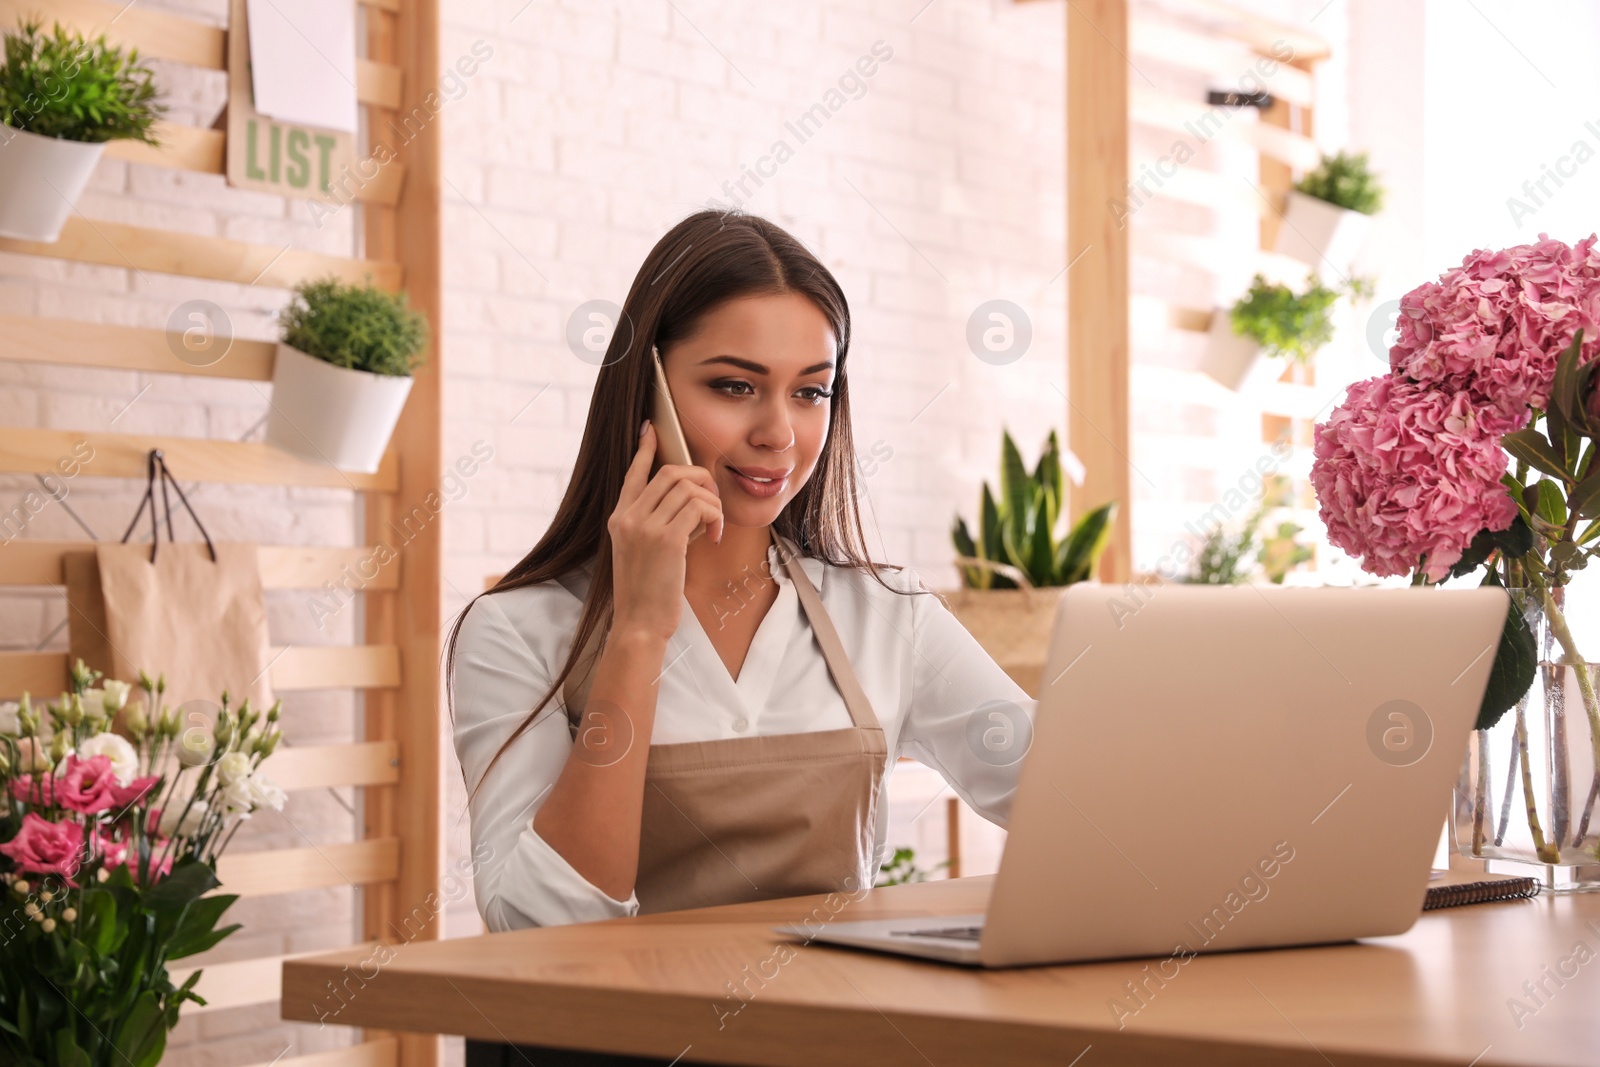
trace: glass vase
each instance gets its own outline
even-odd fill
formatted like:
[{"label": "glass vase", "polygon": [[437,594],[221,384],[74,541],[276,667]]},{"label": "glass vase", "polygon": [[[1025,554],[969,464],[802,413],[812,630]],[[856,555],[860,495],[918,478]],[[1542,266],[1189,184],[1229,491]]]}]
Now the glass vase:
[{"label": "glass vase", "polygon": [[1534,637],[1538,663],[1533,684],[1516,706],[1505,712],[1492,728],[1473,731],[1453,801],[1452,832],[1456,852],[1467,859],[1484,861],[1489,872],[1534,875],[1550,890],[1600,890],[1600,775],[1594,730],[1600,674],[1594,661],[1576,665],[1569,650],[1577,645],[1567,624],[1566,587],[1556,586],[1548,594],[1555,613],[1548,611],[1544,592],[1536,588],[1510,588]]}]

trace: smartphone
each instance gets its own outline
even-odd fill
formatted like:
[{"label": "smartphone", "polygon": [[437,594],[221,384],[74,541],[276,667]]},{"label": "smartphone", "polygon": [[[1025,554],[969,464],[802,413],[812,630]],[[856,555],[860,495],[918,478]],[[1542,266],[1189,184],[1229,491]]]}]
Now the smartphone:
[{"label": "smartphone", "polygon": [[[657,440],[657,458],[659,462],[686,465],[693,464],[685,437],[672,400],[666,377],[657,346],[652,345],[652,354],[656,387],[653,398],[651,421],[655,428]],[[691,542],[706,532],[707,526],[703,521],[689,538]]]}]

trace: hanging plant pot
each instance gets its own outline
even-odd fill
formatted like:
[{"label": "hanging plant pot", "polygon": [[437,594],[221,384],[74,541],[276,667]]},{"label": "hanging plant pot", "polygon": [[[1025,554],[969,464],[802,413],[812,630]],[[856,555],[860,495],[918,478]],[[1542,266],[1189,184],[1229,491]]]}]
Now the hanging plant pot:
[{"label": "hanging plant pot", "polygon": [[0,127],[0,236],[54,243],[103,152],[104,142],[90,142],[50,137],[10,127]]},{"label": "hanging plant pot", "polygon": [[1230,308],[1214,308],[1205,349],[1199,368],[1203,373],[1235,392],[1253,392],[1269,385],[1281,377],[1286,365],[1284,359],[1267,357],[1263,352],[1262,347],[1253,337],[1236,334],[1232,330]]},{"label": "hanging plant pot", "polygon": [[266,434],[268,444],[309,460],[360,473],[376,473],[414,381],[411,376],[386,375],[334,365],[281,342],[277,345],[273,379],[273,393]]},{"label": "hanging plant pot", "polygon": [[1370,232],[1372,216],[1344,208],[1291,189],[1287,196],[1285,210],[1275,241],[1274,250],[1319,269],[1331,266],[1341,273],[1347,273]]}]

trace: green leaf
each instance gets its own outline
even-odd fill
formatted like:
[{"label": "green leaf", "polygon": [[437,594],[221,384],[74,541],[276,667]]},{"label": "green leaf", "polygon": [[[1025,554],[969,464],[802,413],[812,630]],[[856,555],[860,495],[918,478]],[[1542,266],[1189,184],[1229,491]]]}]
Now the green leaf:
[{"label": "green leaf", "polygon": [[82,920],[82,935],[90,949],[98,955],[105,956],[112,952],[118,938],[117,912],[115,899],[112,893],[102,889],[90,888],[83,891],[81,904]]},{"label": "green leaf", "polygon": [[1109,542],[1117,509],[1117,501],[1112,501],[1083,515],[1065,540],[1058,546],[1055,570],[1058,584],[1068,585],[1091,579],[1100,557]]},{"label": "green leaf", "polygon": [[[953,545],[959,555],[980,558],[979,551],[970,534],[963,518],[957,515],[951,532]],[[985,569],[971,565],[960,565],[965,588],[984,588],[980,575]]]},{"label": "green leaf", "polygon": [[220,885],[212,868],[206,863],[197,860],[177,864],[172,872],[144,893],[144,905],[152,911],[180,908]]},{"label": "green leaf", "polygon": [[55,1046],[56,1052],[55,1067],[91,1067],[90,1058],[77,1043],[73,1031],[65,1030],[55,1034]]},{"label": "green leaf", "polygon": [[1558,357],[1549,403],[1551,408],[1557,411],[1570,424],[1581,420],[1583,407],[1579,393],[1579,360],[1582,332],[1580,328],[1572,342]]},{"label": "green leaf", "polygon": [[1530,426],[1518,431],[1504,435],[1501,439],[1502,446],[1512,457],[1545,474],[1569,482],[1574,479],[1567,472],[1562,458],[1542,433]]},{"label": "green leaf", "polygon": [[1546,435],[1553,449],[1570,479],[1575,479],[1577,475],[1575,464],[1581,445],[1582,438],[1573,430],[1568,422],[1556,408],[1553,407],[1544,413],[1546,424]]},{"label": "green leaf", "polygon": [[1049,514],[1052,509],[1048,487],[1039,492],[1031,526],[1026,574],[1036,586],[1050,585],[1053,573],[1053,555],[1052,530],[1049,520]]},{"label": "green leaf", "polygon": [[123,1020],[115,1040],[116,1047],[130,1060],[136,1064],[143,1064],[158,1034],[164,1036],[165,1029],[163,1013],[155,990],[151,989],[141,994]]},{"label": "green leaf", "polygon": [[1541,479],[1535,486],[1537,493],[1537,514],[1552,526],[1560,527],[1564,525],[1567,519],[1567,507],[1563,491],[1553,481]]},{"label": "green leaf", "polygon": [[[1475,729],[1486,730],[1494,726],[1508,709],[1516,706],[1532,685],[1537,667],[1537,655],[1534,638],[1528,626],[1515,596],[1508,596],[1508,610],[1481,705]],[[1496,572],[1490,570],[1481,584],[1502,585]]]},{"label": "green leaf", "polygon": [[208,949],[239,928],[238,924],[214,932],[213,928],[227,908],[238,899],[237,894],[219,894],[199,899],[189,907],[182,922],[168,945],[166,956],[170,959],[182,958]]},{"label": "green leaf", "polygon": [[1600,471],[1586,477],[1573,488],[1568,495],[1567,504],[1571,511],[1584,518],[1593,518],[1600,517]]},{"label": "green leaf", "polygon": [[[1003,545],[1003,529],[999,508],[991,493],[987,482],[983,484],[980,508],[982,527],[981,557],[996,562],[1008,562]],[[1011,589],[1019,587],[1012,579],[986,568],[984,583],[980,588],[1001,589]]]},{"label": "green leaf", "polygon": [[1049,434],[1034,475],[1035,480],[1039,482],[1049,494],[1050,507],[1048,517],[1048,528],[1053,531],[1058,523],[1061,504],[1064,498],[1064,492],[1060,445],[1057,433],[1053,428]]},{"label": "green leaf", "polygon": [[1002,542],[1012,558],[1008,561],[1020,567],[1020,549],[1027,536],[1027,528],[1035,491],[1034,484],[1028,475],[1018,450],[1009,433],[1003,430],[1000,481],[1000,493],[1001,521],[1004,532],[1009,535],[1009,540],[1003,538]]},{"label": "green leaf", "polygon": [[1500,531],[1480,530],[1464,552],[1461,558],[1451,569],[1446,578],[1459,578],[1471,572],[1486,562],[1491,553],[1498,551],[1511,559],[1519,559],[1527,555],[1533,546],[1533,532],[1519,514],[1506,529]]}]

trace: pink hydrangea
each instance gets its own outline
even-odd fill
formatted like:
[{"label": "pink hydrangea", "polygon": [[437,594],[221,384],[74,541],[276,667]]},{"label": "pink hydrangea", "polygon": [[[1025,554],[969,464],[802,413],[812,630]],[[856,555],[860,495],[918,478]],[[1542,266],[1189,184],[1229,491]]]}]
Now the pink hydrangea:
[{"label": "pink hydrangea", "polygon": [[1557,359],[1580,327],[1585,331],[1580,358],[1585,363],[1600,354],[1600,255],[1594,234],[1572,247],[1541,234],[1538,241],[1497,251],[1475,250],[1457,267],[1402,296],[1397,326],[1399,337],[1388,353],[1394,373],[1450,391],[1467,391],[1513,418],[1528,405],[1543,409],[1548,402]]},{"label": "pink hydrangea", "polygon": [[1523,406],[1519,419],[1465,391],[1448,391],[1391,374],[1351,385],[1344,401],[1315,431],[1311,477],[1330,542],[1362,560],[1363,569],[1380,576],[1408,575],[1421,563],[1430,580],[1442,580],[1479,531],[1506,529],[1519,511],[1500,481],[1509,459],[1498,443],[1500,435],[1525,425],[1531,413]]}]

